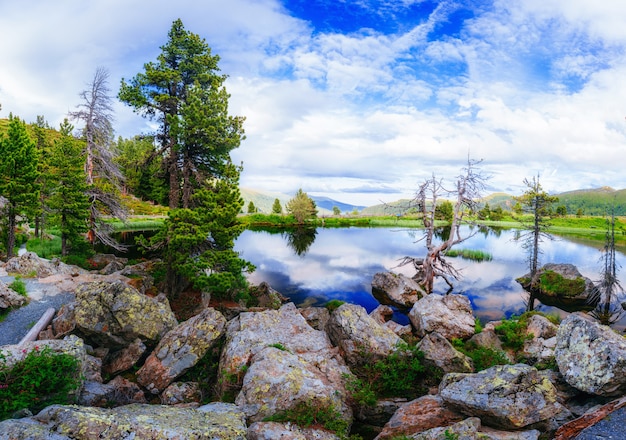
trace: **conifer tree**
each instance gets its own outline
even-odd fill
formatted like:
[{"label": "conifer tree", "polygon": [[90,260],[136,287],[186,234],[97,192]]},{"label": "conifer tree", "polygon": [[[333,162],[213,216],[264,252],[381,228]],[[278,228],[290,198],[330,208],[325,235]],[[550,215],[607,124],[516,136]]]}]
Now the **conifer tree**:
[{"label": "conifer tree", "polygon": [[38,206],[40,186],[37,181],[39,176],[38,165],[38,156],[35,144],[28,136],[25,123],[18,118],[10,115],[7,135],[0,139],[0,194],[8,200],[5,207],[4,224],[6,231],[7,258],[12,258],[15,244],[15,235],[18,217],[27,218],[32,217]]},{"label": "conifer tree", "polygon": [[59,225],[61,231],[62,257],[67,255],[71,245],[76,245],[81,239],[80,234],[87,231],[87,221],[90,205],[89,199],[86,194],[88,186],[85,180],[83,167],[84,165],[83,148],[71,134],[74,127],[66,120],[60,126],[61,139],[55,141],[52,148],[49,164],[51,175],[52,190],[47,203],[55,222]]},{"label": "conifer tree", "polygon": [[304,224],[305,220],[317,217],[317,211],[315,203],[306,193],[299,189],[293,198],[287,203],[286,208],[287,212],[294,216],[295,219],[298,224]]},{"label": "conifer tree", "polygon": [[273,201],[272,211],[275,214],[282,214],[282,207],[279,199],[277,198]]}]

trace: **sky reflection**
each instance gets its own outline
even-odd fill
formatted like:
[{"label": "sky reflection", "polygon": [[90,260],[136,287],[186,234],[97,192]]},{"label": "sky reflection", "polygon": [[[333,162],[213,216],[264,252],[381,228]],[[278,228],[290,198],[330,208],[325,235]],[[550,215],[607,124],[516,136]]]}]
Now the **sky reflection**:
[{"label": "sky reflection", "polygon": [[[248,277],[252,283],[267,282],[299,306],[321,306],[333,298],[360,304],[371,312],[379,303],[371,294],[371,282],[375,273],[388,270],[412,276],[413,272],[410,266],[396,267],[403,256],[421,256],[425,254],[424,245],[417,241],[421,236],[420,232],[390,228],[350,228],[328,229],[319,228],[307,251],[298,255],[288,244],[288,237],[284,234],[245,230],[237,240],[235,248],[247,260],[256,265],[257,270]],[[496,232],[479,232],[457,248],[485,250],[493,256],[493,261],[476,263],[458,258],[454,260],[463,275],[455,284],[454,292],[468,295],[477,316],[484,322],[523,312],[528,295],[514,279],[528,273],[525,252],[520,241],[515,241],[515,231],[507,230]],[[600,277],[602,243],[592,246],[558,238],[542,242],[541,263],[571,263],[577,266],[582,274],[595,281]],[[537,303],[536,309],[564,315],[560,310]],[[449,288],[440,280],[435,283],[435,293],[445,293]],[[409,321],[399,310],[393,318],[402,324]],[[616,256],[621,268],[626,262],[626,257],[619,251]],[[625,273],[620,273],[620,282],[626,287]],[[622,318],[619,328],[626,326],[626,318]]]}]

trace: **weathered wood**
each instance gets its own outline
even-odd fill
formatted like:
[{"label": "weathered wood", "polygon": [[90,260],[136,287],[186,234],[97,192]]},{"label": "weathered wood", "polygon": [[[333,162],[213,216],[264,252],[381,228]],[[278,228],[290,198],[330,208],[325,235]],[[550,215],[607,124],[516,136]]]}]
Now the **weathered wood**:
[{"label": "weathered wood", "polygon": [[55,308],[50,308],[46,310],[46,311],[34,326],[30,330],[19,343],[18,345],[21,346],[28,342],[35,341],[40,332],[49,324],[53,317],[55,313]]}]

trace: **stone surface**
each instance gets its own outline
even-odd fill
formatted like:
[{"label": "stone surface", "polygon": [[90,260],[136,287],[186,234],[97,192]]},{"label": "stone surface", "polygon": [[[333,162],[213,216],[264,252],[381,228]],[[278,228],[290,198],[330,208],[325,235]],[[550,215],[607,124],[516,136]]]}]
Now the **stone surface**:
[{"label": "stone surface", "polygon": [[199,314],[182,323],[167,333],[148,357],[144,364],[137,373],[137,382],[148,389],[152,393],[156,394],[162,391],[172,382],[192,367],[214,346],[225,331],[226,320],[220,312],[212,308],[206,308]]},{"label": "stone surface", "polygon": [[44,278],[53,275],[67,274],[70,275],[84,274],[88,273],[86,270],[63,263],[58,259],[47,260],[38,256],[33,252],[27,252],[22,255],[9,259],[5,265],[5,270],[10,274],[18,274],[24,276],[35,276],[39,278]]},{"label": "stone surface", "polygon": [[565,380],[572,386],[584,392],[604,396],[617,396],[626,394],[626,339],[616,333],[610,328],[589,320],[577,314],[571,314],[559,326],[555,351],[555,356],[558,367]]},{"label": "stone surface", "polygon": [[439,426],[446,426],[465,419],[460,413],[445,407],[443,401],[439,396],[427,395],[406,403],[400,407],[386,424],[375,440],[379,440],[392,439],[404,435],[408,436],[417,433]]},{"label": "stone surface", "polygon": [[130,369],[141,359],[148,349],[140,339],[137,339],[128,346],[109,354],[106,358],[103,367],[103,372],[108,375],[113,375]]},{"label": "stone surface", "polygon": [[94,381],[85,382],[78,399],[79,405],[94,407],[113,407],[127,405],[133,403],[147,403],[145,395],[141,388],[136,384],[120,376],[117,376],[106,384]]},{"label": "stone surface", "polygon": [[347,370],[337,351],[332,345],[326,333],[315,329],[310,326],[292,302],[284,305],[278,310],[268,310],[256,312],[244,312],[227,323],[226,336],[220,359],[218,382],[221,386],[221,393],[225,392],[229,388],[238,388],[243,378],[242,373],[249,364],[253,355],[272,344],[280,344],[292,353],[297,354],[311,362],[334,379],[338,383],[342,383],[341,375]]},{"label": "stone surface", "polygon": [[300,309],[300,312],[307,322],[311,327],[317,330],[324,331],[327,323],[330,317],[330,314],[328,309],[324,307],[307,307]]},{"label": "stone surface", "polygon": [[313,404],[325,407],[331,407],[342,414],[342,418],[351,423],[352,413],[346,402],[346,392],[342,384],[330,381],[328,377],[317,368],[299,356],[288,351],[273,347],[267,347],[254,355],[243,380],[243,384],[235,402],[245,412],[248,422],[258,422],[271,415],[294,408],[299,404]]},{"label": "stone surface", "polygon": [[387,356],[394,351],[402,340],[391,330],[378,324],[373,318],[369,316],[364,308],[358,305],[345,303],[333,312],[327,325],[327,332],[333,344],[339,347],[341,353],[349,365],[356,365],[363,362],[363,354],[366,353],[373,361]]},{"label": "stone surface", "polygon": [[29,438],[57,440],[81,438],[85,440],[106,439],[126,440],[137,439],[166,439],[177,440],[200,439],[245,440],[247,429],[243,415],[235,406],[220,403],[211,404],[195,409],[156,405],[133,404],[111,409],[56,405],[48,407],[32,418],[0,422],[0,439],[24,439]]},{"label": "stone surface", "polygon": [[202,398],[202,394],[200,386],[197,382],[176,382],[169,385],[160,395],[161,404],[166,405],[176,405],[199,404]]},{"label": "stone surface", "polygon": [[533,315],[528,319],[527,334],[533,338],[525,341],[522,349],[520,355],[524,357],[528,363],[533,365],[537,363],[554,362],[554,352],[556,345],[556,335],[558,327],[543,316],[539,315]]},{"label": "stone surface", "polygon": [[430,294],[420,300],[414,305],[409,313],[409,318],[418,335],[422,337],[428,333],[436,332],[449,340],[453,338],[467,339],[473,335],[475,331],[475,320],[469,299],[466,296],[453,294],[447,295]]},{"label": "stone surface", "polygon": [[424,361],[441,369],[446,373],[454,372],[465,373],[474,372],[474,367],[473,362],[469,357],[455,349],[449,341],[437,332],[427,334],[417,345],[417,348],[424,353]]},{"label": "stone surface", "polygon": [[379,272],[374,275],[372,282],[372,293],[384,304],[392,304],[400,307],[407,308],[411,307],[420,299],[426,295],[419,283],[406,275],[389,272]]},{"label": "stone surface", "polygon": [[148,345],[156,345],[162,336],[177,325],[176,319],[168,304],[157,301],[140,293],[135,289],[120,281],[109,282],[100,281],[83,284],[76,289],[76,300],[74,312],[77,329],[88,337],[92,343],[113,348],[120,348],[130,345],[138,338]]},{"label": "stone surface", "polygon": [[445,375],[439,387],[441,397],[447,405],[471,417],[479,417],[484,424],[502,429],[518,429],[548,420],[561,412],[563,408],[557,401],[557,391],[551,382],[534,368],[524,364],[495,366],[474,374],[452,373]]},{"label": "stone surface", "polygon": [[27,303],[27,298],[17,293],[7,286],[4,282],[0,281],[0,309],[18,308],[22,306]]},{"label": "stone surface", "polygon": [[337,440],[341,439],[338,436],[328,431],[314,428],[302,428],[296,425],[288,423],[266,422],[255,422],[248,427],[247,440],[254,440]]}]

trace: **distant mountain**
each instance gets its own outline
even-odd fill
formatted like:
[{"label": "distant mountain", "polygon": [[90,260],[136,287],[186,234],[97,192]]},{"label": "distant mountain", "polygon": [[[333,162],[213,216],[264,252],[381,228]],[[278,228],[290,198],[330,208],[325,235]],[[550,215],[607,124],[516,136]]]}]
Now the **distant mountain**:
[{"label": "distant mountain", "polygon": [[338,207],[342,213],[349,213],[355,210],[360,211],[367,207],[364,206],[347,204],[327,197],[313,196],[309,196],[316,204],[318,208],[321,208],[332,212],[334,207]]},{"label": "distant mountain", "polygon": [[569,214],[576,214],[580,208],[584,215],[594,215],[599,216],[607,214],[610,211],[611,207],[615,207],[615,215],[621,216],[626,215],[626,189],[616,190],[609,187],[603,187],[594,189],[586,189],[564,192],[556,195],[559,199],[558,205],[565,205]]},{"label": "distant mountain", "polygon": [[408,199],[402,199],[392,202],[375,205],[365,208],[361,212],[361,214],[367,216],[379,216],[398,215],[402,215],[406,213],[412,206],[412,200]]},{"label": "distant mountain", "polygon": [[[295,196],[282,193],[278,193],[256,190],[250,188],[240,187],[241,196],[244,200],[243,212],[247,213],[249,203],[252,202],[259,212],[267,214],[272,213],[273,204],[277,198],[280,202],[284,213],[287,203]],[[354,209],[361,210],[366,207],[343,203],[326,197],[310,196],[309,197],[317,204],[318,214],[323,215],[328,215],[332,214],[335,205],[343,212],[352,212]]]}]

